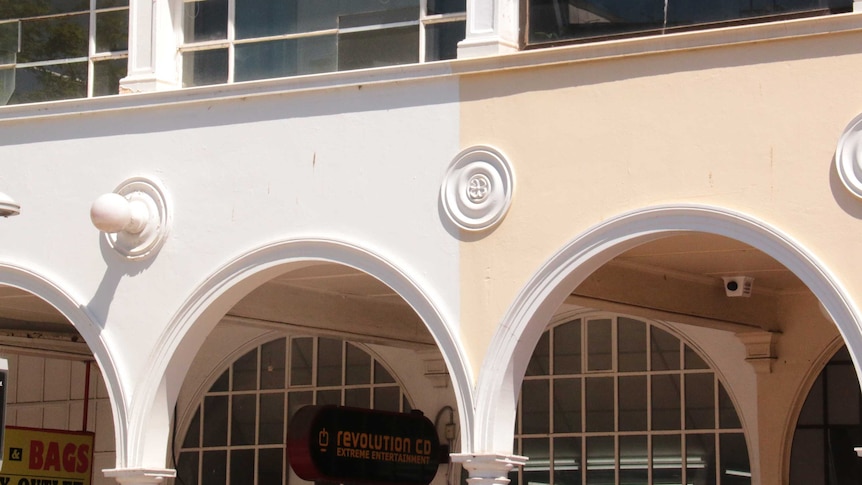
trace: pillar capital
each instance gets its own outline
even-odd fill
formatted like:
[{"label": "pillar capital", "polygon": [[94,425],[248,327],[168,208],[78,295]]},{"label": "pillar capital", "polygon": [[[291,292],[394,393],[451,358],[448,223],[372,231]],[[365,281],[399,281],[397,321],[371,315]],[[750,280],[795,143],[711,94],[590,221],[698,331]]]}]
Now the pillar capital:
[{"label": "pillar capital", "polygon": [[106,477],[113,478],[119,483],[123,485],[153,485],[163,483],[165,478],[172,478],[176,476],[176,471],[172,469],[127,468],[119,468],[117,469],[108,469],[102,470]]},{"label": "pillar capital", "polygon": [[461,463],[464,468],[469,474],[467,481],[470,485],[507,485],[511,482],[507,475],[514,467],[523,465],[528,461],[526,457],[514,455],[502,455],[493,453],[481,454],[461,453],[451,454],[451,460],[457,463]]}]

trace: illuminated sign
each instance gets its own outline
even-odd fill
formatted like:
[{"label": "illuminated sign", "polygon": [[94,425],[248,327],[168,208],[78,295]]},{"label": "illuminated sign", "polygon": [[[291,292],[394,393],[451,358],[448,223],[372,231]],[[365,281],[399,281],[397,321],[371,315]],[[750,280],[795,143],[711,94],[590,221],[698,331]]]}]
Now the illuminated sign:
[{"label": "illuminated sign", "polygon": [[300,478],[310,481],[327,481],[343,483],[394,483],[426,485],[432,481],[438,469],[441,450],[435,427],[425,416],[418,412],[406,414],[336,406],[307,406],[300,409],[289,422],[287,455],[291,466]]},{"label": "illuminated sign", "polygon": [[0,473],[0,485],[90,485],[92,473],[94,433],[32,429],[28,428],[6,427],[3,467]]}]

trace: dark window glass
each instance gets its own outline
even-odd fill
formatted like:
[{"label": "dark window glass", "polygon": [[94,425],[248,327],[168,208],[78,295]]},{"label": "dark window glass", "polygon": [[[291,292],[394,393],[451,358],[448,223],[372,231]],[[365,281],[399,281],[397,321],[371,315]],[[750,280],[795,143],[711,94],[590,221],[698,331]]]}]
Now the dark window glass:
[{"label": "dark window glass", "polygon": [[128,49],[129,10],[120,10],[101,13],[97,13],[96,24],[96,52],[108,52],[123,51]]},{"label": "dark window glass", "polygon": [[614,431],[614,381],[612,377],[606,378],[590,378],[586,379],[586,431],[591,432]]},{"label": "dark window glass", "polygon": [[554,449],[554,457],[553,461],[554,475],[554,482],[558,484],[577,485],[581,484],[581,470],[583,462],[581,454],[581,438],[562,437],[553,439]]},{"label": "dark window glass", "polygon": [[[581,320],[577,320],[562,325],[555,328],[553,333],[554,337],[554,375],[576,374],[581,372]],[[546,331],[545,335],[549,335]]]},{"label": "dark window glass", "polygon": [[685,409],[686,429],[713,429],[715,426],[715,409],[714,378],[713,374],[709,373],[685,374]]},{"label": "dark window glass", "polygon": [[208,485],[225,485],[227,478],[227,451],[204,451],[203,455],[201,475],[201,483]]},{"label": "dark window glass", "polygon": [[305,391],[303,392],[290,392],[288,395],[288,422],[299,409],[304,406],[313,404],[313,393],[310,391]]},{"label": "dark window glass", "polygon": [[550,456],[550,443],[548,438],[537,438],[533,439],[524,439],[523,444],[524,452],[534,460],[535,466],[526,465],[524,471],[524,479],[525,483],[549,483],[550,475],[549,467],[544,463],[547,463]]},{"label": "dark window glass", "polygon": [[223,372],[216,380],[210,388],[210,392],[223,392],[229,390],[229,369]]},{"label": "dark window glass", "polygon": [[228,49],[216,49],[210,50],[190,52],[183,55],[183,84],[185,87],[217,84],[226,83],[228,75]]},{"label": "dark window glass", "polygon": [[419,25],[415,26],[345,33],[338,35],[338,70],[346,70],[404,64],[418,62],[419,32]]},{"label": "dark window glass", "polygon": [[714,434],[693,434],[685,436],[686,444],[686,455],[687,477],[688,483],[706,484],[715,482],[716,477],[714,464],[716,437]]},{"label": "dark window glass", "polygon": [[203,446],[207,447],[218,446],[223,446],[227,444],[228,419],[228,396],[205,396],[204,401],[203,440]]},{"label": "dark window glass", "polygon": [[285,386],[285,379],[286,373],[285,369],[286,359],[286,339],[280,339],[267,343],[261,346],[261,366],[260,389],[283,389]]},{"label": "dark window glass", "polygon": [[242,450],[232,450],[230,453],[230,482],[232,485],[239,484],[254,484],[255,460],[255,451],[252,449],[244,449]]},{"label": "dark window glass", "polygon": [[646,331],[646,323],[639,321],[620,317],[618,324],[618,370],[621,372],[635,372],[647,370]]},{"label": "dark window glass", "polygon": [[746,441],[742,434],[719,434],[720,456],[720,469],[723,475],[722,480],[722,484],[743,485],[751,484],[751,473]]},{"label": "dark window glass", "polygon": [[466,0],[428,0],[427,5],[427,13],[430,15],[436,14],[455,13],[466,11]]},{"label": "dark window glass", "polygon": [[647,376],[640,376],[621,376],[618,378],[619,394],[618,404],[619,408],[619,431],[647,431]]},{"label": "dark window glass", "polygon": [[347,406],[365,408],[371,408],[370,401],[370,389],[366,388],[361,388],[357,389],[345,389],[345,405]]},{"label": "dark window glass", "polygon": [[649,471],[647,467],[643,465],[648,447],[648,440],[647,436],[639,435],[631,436],[625,435],[619,437],[620,459],[620,484],[645,484],[649,483],[648,477]]},{"label": "dark window glass", "polygon": [[685,352],[684,356],[685,362],[685,369],[709,369],[708,365],[692,348],[687,345],[684,346]]},{"label": "dark window glass", "polygon": [[546,332],[542,334],[542,335],[534,350],[526,370],[526,375],[529,376],[548,375],[550,371],[550,357],[549,353],[550,339],[550,334]]},{"label": "dark window glass", "polygon": [[258,355],[257,348],[241,357],[233,364],[233,371],[232,390],[252,390],[257,389],[258,367]]},{"label": "dark window glass", "polygon": [[320,338],[318,343],[317,372],[317,386],[337,386],[343,384],[342,375],[342,342],[338,340]]},{"label": "dark window glass", "polygon": [[426,48],[425,53],[426,61],[444,60],[457,58],[457,43],[465,39],[466,33],[466,22],[460,21],[458,22],[452,22],[433,24],[426,26]]},{"label": "dark window glass", "polygon": [[548,433],[550,430],[550,412],[548,400],[549,390],[549,381],[545,380],[529,380],[523,382],[522,389],[522,433],[527,434]]},{"label": "dark window glass", "polygon": [[554,427],[553,431],[557,433],[580,432],[582,427],[581,422],[582,417],[581,410],[581,379],[577,378],[569,379],[557,379],[553,381],[554,391],[553,395],[554,421]]},{"label": "dark window glass", "polygon": [[129,0],[96,0],[96,8],[100,9],[104,8],[119,7],[129,7]]},{"label": "dark window glass", "polygon": [[119,81],[127,75],[127,58],[121,58],[94,62],[93,96],[98,96],[115,95],[119,93]]},{"label": "dark window glass", "polygon": [[177,464],[177,481],[185,485],[198,485],[199,463],[199,452],[184,452],[180,454]]},{"label": "dark window glass", "polygon": [[607,484],[614,483],[616,467],[614,437],[609,436],[586,437],[586,463],[587,467],[586,480],[587,484],[597,483],[598,484]]},{"label": "dark window glass", "polygon": [[719,411],[720,427],[724,429],[738,429],[742,427],[741,423],[732,401],[726,390],[721,382],[719,382]]},{"label": "dark window glass", "polygon": [[323,390],[317,391],[315,404],[320,405],[341,405],[341,395],[342,391],[339,389],[337,390]]},{"label": "dark window glass", "polygon": [[310,338],[298,338],[291,341],[291,357],[290,372],[291,380],[290,384],[293,386],[312,385],[312,364],[313,340]]},{"label": "dark window glass", "polygon": [[284,437],[284,418],[285,414],[283,393],[260,394],[260,412],[259,433],[258,444],[279,444],[283,443]]},{"label": "dark window glass", "polygon": [[185,438],[183,442],[183,448],[191,448],[198,447],[200,440],[200,408],[198,408],[187,429]]},{"label": "dark window glass", "polygon": [[377,384],[395,383],[396,382],[394,378],[379,362],[375,361],[374,368],[374,383]]},{"label": "dark window glass", "polygon": [[680,341],[675,337],[669,333],[656,327],[651,327],[650,335],[651,347],[651,370],[655,371],[672,370],[680,370]]},{"label": "dark window glass", "polygon": [[[88,56],[89,15],[83,14],[69,16],[43,19],[21,20],[21,49],[18,55],[18,63],[80,58]],[[86,80],[86,75],[81,78]]]},{"label": "dark window glass", "polygon": [[228,0],[198,0],[184,3],[184,20],[186,25],[184,30],[185,42],[197,42],[210,40],[225,39],[227,35]]},{"label": "dark window glass", "polygon": [[596,319],[587,321],[587,371],[594,371],[609,370],[613,369],[612,348],[613,350],[612,331],[612,319]]},{"label": "dark window glass", "polygon": [[400,411],[399,407],[400,405],[400,387],[383,387],[374,389],[374,408],[380,410],[396,412]]},{"label": "dark window glass", "polygon": [[236,64],[235,81],[239,82],[252,80],[300,75],[334,71],[336,64],[336,35],[326,35],[299,39],[289,39],[236,45]]},{"label": "dark window glass", "polygon": [[371,357],[365,352],[351,344],[348,344],[346,354],[346,385],[370,384],[371,380]]},{"label": "dark window glass", "polygon": [[675,483],[681,483],[682,477],[682,467],[681,458],[682,454],[681,443],[682,435],[657,435],[652,437],[653,447],[652,445],[653,457],[652,455],[653,477],[654,483],[666,484]]},{"label": "dark window glass", "polygon": [[677,430],[681,428],[680,415],[680,375],[651,375],[652,389],[651,399],[652,401],[652,430]]},{"label": "dark window glass", "polygon": [[257,399],[255,394],[244,394],[232,396],[231,419],[231,445],[251,445],[255,444],[256,419],[257,414],[256,403]]},{"label": "dark window glass", "polygon": [[282,483],[283,467],[286,463],[284,457],[285,452],[283,448],[270,449],[268,448],[259,450],[258,473],[258,484],[274,485]]},{"label": "dark window glass", "polygon": [[237,39],[244,39],[258,37],[263,37],[296,32],[297,0],[280,1],[264,0],[236,0],[236,13],[235,26]]}]

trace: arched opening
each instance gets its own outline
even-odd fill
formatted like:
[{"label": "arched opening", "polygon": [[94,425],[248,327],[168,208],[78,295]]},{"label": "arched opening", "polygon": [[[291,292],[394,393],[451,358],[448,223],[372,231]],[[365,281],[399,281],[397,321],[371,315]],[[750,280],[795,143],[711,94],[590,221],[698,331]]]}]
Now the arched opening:
[{"label": "arched opening", "polygon": [[[303,406],[331,404],[399,412],[421,411],[437,426],[440,442],[454,451],[460,450],[460,418],[455,386],[447,370],[443,352],[416,311],[388,285],[361,270],[334,262],[309,261],[285,265],[279,272],[245,294],[218,321],[195,354],[178,395],[170,458],[179,473],[175,482],[186,485],[215,483],[236,484],[306,484],[292,470],[284,453],[290,418]],[[446,483],[456,469],[446,462],[439,469],[434,483]]]},{"label": "arched opening", "polygon": [[[122,420],[117,420],[110,396],[117,393],[116,380],[100,372],[100,366],[111,360],[96,338],[90,333],[93,329],[86,316],[77,313],[74,303],[55,287],[31,274],[13,271],[2,273],[0,287],[0,357],[8,361],[8,377],[5,390],[7,402],[5,418],[7,450],[22,447],[22,453],[17,462],[12,455],[4,456],[3,475],[14,483],[42,478],[47,481],[59,469],[70,479],[85,477],[96,485],[108,485],[116,482],[100,473],[104,469],[114,467],[122,445],[116,436],[123,436]],[[61,449],[74,449],[73,462],[54,462],[50,449],[52,440]],[[29,445],[33,439],[46,445],[41,454]],[[76,328],[64,311],[78,318]],[[82,334],[90,334],[88,341]],[[119,434],[114,426],[119,423]]]},{"label": "arched opening", "polygon": [[[683,341],[692,342],[715,370],[737,410],[747,444],[750,470],[728,476],[719,465],[702,483],[752,483],[788,480],[783,466],[789,459],[788,437],[796,419],[790,405],[803,388],[814,361],[837,339],[843,338],[852,356],[860,338],[857,316],[843,291],[817,259],[789,238],[759,222],[727,211],[700,207],[660,207],[625,215],[597,226],[569,244],[539,270],[508,313],[493,346],[513,352],[493,354],[484,365],[477,392],[477,419],[483,424],[477,435],[485,447],[500,447],[515,437],[498,422],[515,422],[517,393],[508,394],[510,386],[516,390],[531,379],[527,375],[536,346],[541,344],[543,332],[567,313],[590,310],[618,313],[668,324]],[[619,435],[614,435],[617,474],[606,483],[620,483],[621,457]],[[743,294],[727,285],[726,277],[743,284],[754,279],[751,291]],[[493,384],[488,376],[495,372],[504,378]],[[614,432],[619,434],[619,415],[614,422]],[[721,460],[720,441],[716,459]],[[666,483],[652,478],[648,483]]]}]

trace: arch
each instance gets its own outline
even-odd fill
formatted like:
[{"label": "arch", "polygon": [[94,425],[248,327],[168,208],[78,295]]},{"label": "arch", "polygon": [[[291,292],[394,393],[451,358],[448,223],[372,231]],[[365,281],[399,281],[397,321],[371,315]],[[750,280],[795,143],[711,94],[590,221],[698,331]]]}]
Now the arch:
[{"label": "arch", "polygon": [[220,268],[199,285],[177,312],[158,341],[152,360],[152,370],[137,392],[130,408],[129,443],[129,467],[134,468],[152,468],[164,463],[169,435],[170,413],[191,362],[206,337],[225,313],[242,297],[255,288],[289,268],[297,268],[305,263],[323,261],[346,265],[375,277],[398,293],[423,320],[443,354],[452,379],[462,421],[462,442],[469,442],[473,412],[472,377],[460,344],[448,325],[449,320],[438,304],[441,299],[424,288],[422,284],[390,261],[370,251],[348,243],[324,239],[296,239],[277,242],[248,251]]},{"label": "arch", "polygon": [[112,409],[115,434],[115,442],[117,457],[124,456],[127,431],[127,421],[126,402],[116,364],[96,318],[88,311],[83,299],[77,298],[46,277],[28,269],[8,263],[0,263],[0,285],[6,285],[31,293],[47,302],[66,318],[83,337],[104,377]]},{"label": "arch", "polygon": [[505,315],[489,346],[497,351],[488,354],[480,370],[476,392],[476,424],[474,449],[510,455],[517,394],[530,356],[547,323],[566,296],[592,273],[613,258],[629,249],[658,238],[686,232],[711,233],[739,240],[764,252],[792,271],[816,296],[831,316],[853,356],[858,375],[860,362],[854,357],[862,350],[862,320],[858,310],[841,285],[804,247],[788,236],[754,218],[726,209],[707,206],[679,204],[650,207],[622,214],[592,227],[564,246],[537,271],[523,288]]}]

